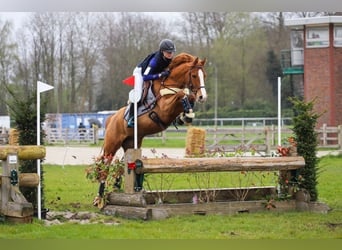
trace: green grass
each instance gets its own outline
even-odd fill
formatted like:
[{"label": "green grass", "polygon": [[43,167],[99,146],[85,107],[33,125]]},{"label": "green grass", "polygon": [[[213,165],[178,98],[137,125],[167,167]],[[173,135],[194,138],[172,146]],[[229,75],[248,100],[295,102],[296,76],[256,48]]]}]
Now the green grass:
[{"label": "green grass", "polygon": [[330,156],[324,157],[320,160],[318,178],[318,194],[321,201],[326,203],[333,208],[340,210],[342,210],[342,168],[342,155],[338,156]]},{"label": "green grass", "polygon": [[[74,224],[70,222],[60,225],[45,226],[43,222],[35,219],[32,224],[20,224],[0,223],[0,239],[7,239],[338,239],[342,239],[342,166],[342,156],[336,157],[331,156],[322,158],[320,162],[320,169],[318,190],[319,200],[328,204],[333,209],[327,214],[304,212],[294,212],[280,213],[273,211],[246,214],[224,215],[212,215],[202,216],[196,215],[175,217],[158,221],[149,221],[129,220],[117,217],[109,217],[119,223],[116,225],[108,225],[98,224],[84,225]],[[85,177],[85,166],[58,166],[44,165],[45,206],[51,210],[94,211],[99,211],[90,205],[97,191],[98,185],[89,181]],[[174,181],[174,185],[185,186],[188,181]]]},{"label": "green grass", "polygon": [[[148,138],[150,139],[145,138],[143,141],[142,146],[142,148],[185,148],[186,141],[184,140],[186,139],[167,139],[164,141],[163,142],[162,138],[158,139],[154,139]],[[184,138],[186,138],[186,135],[184,135]]]}]

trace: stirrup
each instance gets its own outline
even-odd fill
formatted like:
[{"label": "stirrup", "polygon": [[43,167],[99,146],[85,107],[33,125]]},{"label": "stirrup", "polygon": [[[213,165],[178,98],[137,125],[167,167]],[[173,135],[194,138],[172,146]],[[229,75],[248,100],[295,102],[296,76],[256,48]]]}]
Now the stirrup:
[{"label": "stirrup", "polygon": [[132,118],[129,118],[127,125],[128,128],[133,128],[134,126],[134,117],[130,117]]}]

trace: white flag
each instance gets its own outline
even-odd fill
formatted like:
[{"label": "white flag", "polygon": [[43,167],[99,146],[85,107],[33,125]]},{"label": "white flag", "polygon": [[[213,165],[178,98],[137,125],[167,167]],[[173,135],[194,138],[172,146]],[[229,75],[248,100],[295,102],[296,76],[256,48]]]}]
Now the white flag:
[{"label": "white flag", "polygon": [[54,87],[52,86],[39,81],[37,83],[37,89],[38,93],[40,93],[53,89]]}]

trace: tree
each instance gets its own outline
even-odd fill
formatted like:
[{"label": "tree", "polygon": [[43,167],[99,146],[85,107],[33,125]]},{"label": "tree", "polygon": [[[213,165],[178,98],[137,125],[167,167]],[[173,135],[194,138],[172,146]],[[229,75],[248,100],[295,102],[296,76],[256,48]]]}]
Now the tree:
[{"label": "tree", "polygon": [[132,75],[132,71],[139,62],[145,58],[148,54],[157,50],[161,40],[166,37],[173,39],[173,36],[168,32],[167,27],[162,21],[157,21],[150,16],[139,13],[106,13],[98,19],[99,34],[98,39],[101,49],[101,56],[98,62],[101,67],[98,67],[100,78],[99,85],[97,89],[97,107],[100,109],[117,109],[127,104],[128,93],[131,88],[124,84],[122,84],[122,80]]},{"label": "tree", "polygon": [[297,171],[297,176],[301,175],[303,179],[298,187],[303,188],[309,192],[311,201],[316,201],[318,198],[317,186],[318,182],[317,179],[319,158],[317,156],[317,144],[318,146],[317,133],[315,130],[317,120],[321,115],[313,112],[313,108],[315,103],[315,100],[307,102],[301,101],[297,98],[290,98],[290,100],[294,106],[294,111],[295,115],[293,119],[293,130],[295,134],[295,139],[297,143],[297,150],[298,154],[304,157],[305,161],[305,167]]},{"label": "tree", "polygon": [[273,100],[275,101],[276,100],[278,87],[277,88],[278,77],[282,77],[282,70],[279,59],[278,59],[276,54],[273,50],[269,50],[267,54],[267,55],[266,76],[268,81],[269,86],[271,87]]},{"label": "tree", "polygon": [[[19,89],[14,86],[5,85],[6,89],[12,98],[6,102],[10,109],[10,114],[15,123],[15,127],[19,133],[19,137],[18,139],[19,145],[36,145],[37,139],[37,118],[36,95],[35,88],[32,92],[32,90],[28,93],[24,93]],[[37,188],[33,188],[21,187],[21,191],[23,195],[24,195],[28,202],[32,203],[34,208],[37,208],[38,203],[37,198]],[[21,160],[19,169],[21,173],[37,173],[37,160]],[[44,181],[43,168],[41,168],[41,203],[44,208],[44,194],[43,190],[44,186]],[[41,110],[40,117],[41,121],[43,121],[45,114],[45,110],[44,108]],[[43,144],[43,138],[44,134],[42,128],[40,137],[41,139],[41,144]],[[46,107],[46,98],[42,105],[42,106]]]},{"label": "tree", "polygon": [[[15,43],[11,41],[10,36],[11,31],[12,27],[11,23],[7,22],[2,23],[0,19],[0,89],[5,89],[5,85],[10,83],[14,75],[13,69],[15,64],[16,55],[15,51],[16,47]],[[0,115],[7,115],[8,111],[6,105],[7,96],[5,91],[2,91],[0,98]]]},{"label": "tree", "polygon": [[[219,107],[228,107],[243,108],[249,98],[257,98],[265,96],[264,91],[267,90],[265,83],[265,75],[260,73],[265,69],[266,44],[263,30],[258,21],[254,17],[247,13],[235,13],[233,16],[232,13],[226,21],[226,33],[215,41],[212,50],[212,58],[214,58],[214,62],[217,66],[219,77]],[[262,92],[257,90],[261,89],[265,90]]]}]

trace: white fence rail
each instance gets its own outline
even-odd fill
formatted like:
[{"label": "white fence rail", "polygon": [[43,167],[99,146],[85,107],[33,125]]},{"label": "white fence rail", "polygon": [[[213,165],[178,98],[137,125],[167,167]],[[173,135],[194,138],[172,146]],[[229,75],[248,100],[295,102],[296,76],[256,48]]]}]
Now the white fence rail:
[{"label": "white fence rail", "polygon": [[[278,127],[273,125],[272,126],[260,127],[249,127],[245,126],[240,128],[225,128],[219,127],[216,129],[211,127],[206,129],[206,143],[207,149],[212,149],[219,148],[228,151],[234,151],[242,147],[246,148],[250,147],[258,151],[263,151],[268,153],[272,150],[277,148],[278,144],[277,138],[278,138]],[[315,130],[317,133],[318,144],[320,148],[325,148],[342,149],[342,125],[335,127],[329,127],[324,125],[320,128]],[[179,134],[186,133],[187,129],[185,128],[178,129],[170,128],[158,135],[154,135],[146,138],[161,138],[163,141],[175,139],[184,139],[184,136],[180,136]],[[294,134],[290,127],[282,127],[281,132],[284,141],[288,136]]]},{"label": "white fence rail", "polygon": [[77,143],[81,144],[82,143],[87,144],[91,143],[93,144],[97,144],[99,140],[98,137],[99,132],[97,128],[85,128],[77,129],[79,128],[74,129],[70,128],[49,128],[45,130],[46,135],[45,139],[45,143],[50,144],[73,144]]},{"label": "white fence rail", "polygon": [[[208,149],[213,149],[219,147],[228,151],[233,151],[240,147],[252,147],[257,150],[268,152],[277,147],[278,130],[276,125],[266,126],[258,126],[253,123],[252,126],[232,127],[224,127],[220,126],[216,127],[212,126],[205,127],[206,133],[206,145]],[[72,144],[98,144],[100,138],[102,138],[105,132],[103,128],[86,128],[86,132],[82,133],[82,129],[60,128],[49,128],[45,130],[45,143],[50,144],[61,144],[65,145]],[[322,127],[316,130],[318,137],[319,147],[324,148],[342,149],[342,125],[335,127],[324,125]],[[167,140],[184,140],[187,127],[181,127],[177,129],[173,127],[169,127],[166,131],[146,137],[146,139],[160,139],[163,143]],[[287,136],[292,134],[292,130],[288,127],[285,126],[281,128],[282,138],[286,138]],[[8,140],[8,133],[2,130],[0,144],[7,144]]]}]

